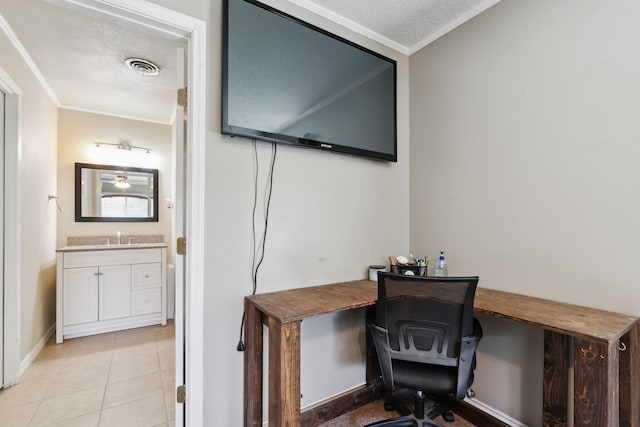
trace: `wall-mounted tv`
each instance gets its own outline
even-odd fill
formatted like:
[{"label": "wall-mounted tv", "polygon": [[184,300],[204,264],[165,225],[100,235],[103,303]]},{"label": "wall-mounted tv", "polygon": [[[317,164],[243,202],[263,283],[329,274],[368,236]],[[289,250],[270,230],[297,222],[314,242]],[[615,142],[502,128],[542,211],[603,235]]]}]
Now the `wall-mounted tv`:
[{"label": "wall-mounted tv", "polygon": [[386,57],[254,0],[224,0],[222,84],[222,134],[232,135],[393,161],[397,161],[396,116],[396,62]]}]

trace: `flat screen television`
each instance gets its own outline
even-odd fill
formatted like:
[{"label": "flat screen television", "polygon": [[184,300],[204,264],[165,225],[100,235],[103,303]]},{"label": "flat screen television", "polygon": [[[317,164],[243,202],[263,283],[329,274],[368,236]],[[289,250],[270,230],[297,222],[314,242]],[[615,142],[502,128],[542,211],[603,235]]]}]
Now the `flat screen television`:
[{"label": "flat screen television", "polygon": [[222,134],[307,147],[397,162],[396,111],[396,62],[386,57],[254,0],[225,0],[223,18],[222,107]]}]

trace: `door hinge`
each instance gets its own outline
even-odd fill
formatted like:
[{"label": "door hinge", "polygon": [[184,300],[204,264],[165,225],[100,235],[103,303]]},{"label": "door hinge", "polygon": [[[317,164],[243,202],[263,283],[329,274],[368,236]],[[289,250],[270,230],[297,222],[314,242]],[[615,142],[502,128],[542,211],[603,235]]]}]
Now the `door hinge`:
[{"label": "door hinge", "polygon": [[188,103],[188,92],[186,87],[184,88],[180,88],[178,89],[177,98],[177,102],[179,106],[186,108]]},{"label": "door hinge", "polygon": [[176,393],[177,403],[182,404],[184,404],[186,400],[186,387],[185,385],[181,385],[177,387]]},{"label": "door hinge", "polygon": [[184,237],[179,237],[178,239],[177,237],[176,250],[178,255],[186,255],[186,238]]}]

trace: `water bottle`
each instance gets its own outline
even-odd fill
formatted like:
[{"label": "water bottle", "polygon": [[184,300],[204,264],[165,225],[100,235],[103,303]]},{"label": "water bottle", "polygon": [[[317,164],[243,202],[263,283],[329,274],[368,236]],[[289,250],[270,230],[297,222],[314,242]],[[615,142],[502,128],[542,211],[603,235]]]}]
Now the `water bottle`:
[{"label": "water bottle", "polygon": [[435,276],[438,277],[447,277],[448,273],[447,268],[447,263],[445,257],[444,251],[440,252],[439,260],[435,268]]}]

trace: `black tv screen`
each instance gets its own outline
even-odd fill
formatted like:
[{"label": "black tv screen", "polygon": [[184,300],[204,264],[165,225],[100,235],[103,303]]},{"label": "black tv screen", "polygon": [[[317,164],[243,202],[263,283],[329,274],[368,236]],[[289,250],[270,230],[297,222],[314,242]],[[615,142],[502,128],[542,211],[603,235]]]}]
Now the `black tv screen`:
[{"label": "black tv screen", "polygon": [[225,0],[224,9],[222,84],[222,133],[226,134],[320,149],[392,161],[397,161],[396,124],[396,62],[379,54],[254,0]]}]

